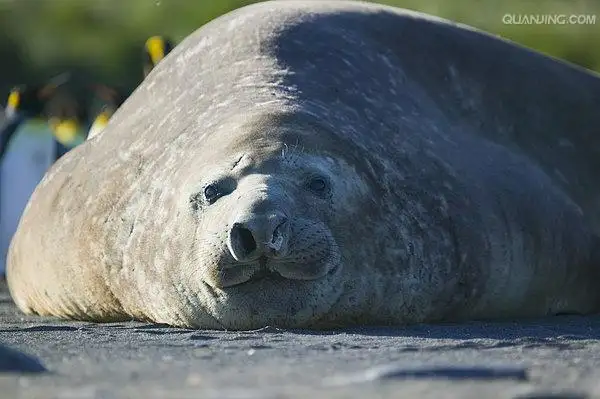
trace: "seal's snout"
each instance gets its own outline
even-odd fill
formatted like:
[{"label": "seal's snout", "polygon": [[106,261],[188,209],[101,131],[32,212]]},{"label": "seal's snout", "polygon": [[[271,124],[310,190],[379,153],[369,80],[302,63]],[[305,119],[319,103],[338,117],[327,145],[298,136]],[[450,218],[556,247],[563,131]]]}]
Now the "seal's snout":
[{"label": "seal's snout", "polygon": [[285,253],[290,230],[288,218],[283,213],[276,212],[276,213],[257,215],[252,215],[244,220],[236,221],[229,232],[228,247],[233,258],[239,262],[253,261],[263,255],[268,257],[281,256]]}]

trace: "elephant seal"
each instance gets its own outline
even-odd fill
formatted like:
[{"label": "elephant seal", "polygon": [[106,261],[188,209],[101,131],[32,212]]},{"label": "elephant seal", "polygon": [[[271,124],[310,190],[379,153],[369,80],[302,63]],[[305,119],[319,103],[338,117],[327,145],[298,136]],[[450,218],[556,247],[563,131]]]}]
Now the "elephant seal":
[{"label": "elephant seal", "polygon": [[530,317],[562,313],[587,313],[599,310],[599,276],[600,186],[596,181],[600,163],[600,80],[593,74],[484,33],[429,16],[380,5],[343,1],[273,1],[247,6],[216,19],[189,36],[168,55],[115,114],[104,131],[64,156],[47,174],[31,198],[11,246],[8,261],[8,281],[15,303],[26,313],[96,321],[135,319],[208,329],[255,329],[263,326],[329,328],[344,326]]}]

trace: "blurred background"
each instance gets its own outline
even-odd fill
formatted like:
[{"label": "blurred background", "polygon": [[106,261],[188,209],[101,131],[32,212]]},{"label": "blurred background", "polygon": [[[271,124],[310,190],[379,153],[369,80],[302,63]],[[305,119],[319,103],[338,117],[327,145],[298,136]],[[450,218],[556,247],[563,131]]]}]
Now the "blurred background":
[{"label": "blurred background", "polygon": [[[255,2],[246,0],[0,0],[0,110],[6,106],[10,89],[17,84],[38,84],[66,71],[77,77],[78,84],[99,83],[115,88],[126,97],[143,79],[144,44],[151,35],[163,35],[176,43],[211,19],[234,9]],[[600,0],[434,0],[382,0],[378,2],[424,12],[473,26],[592,70],[600,71]],[[35,187],[57,157],[56,132],[48,128],[50,120],[38,118],[22,124],[9,143],[3,158],[0,152],[0,274],[4,268],[5,257],[10,240],[17,226],[22,211]],[[599,20],[591,24],[516,24],[523,15],[562,15],[592,15]],[[76,144],[85,138],[92,117],[88,116],[82,137]],[[87,102],[86,95],[77,97],[76,102]],[[0,111],[0,126],[4,114]]]},{"label": "blurred background", "polygon": [[[167,35],[177,42],[208,21],[231,10],[254,2],[244,0],[0,0],[0,102],[4,102],[5,94],[15,82],[30,82],[59,73],[66,68],[77,70],[93,79],[131,89],[139,83],[141,47],[148,36],[158,34]],[[467,24],[497,34],[541,51],[594,70],[600,70],[600,21],[592,25],[503,25],[502,17],[506,14],[592,14],[600,18],[600,0],[504,0],[500,1],[474,0],[383,0],[378,2],[421,11]]]}]

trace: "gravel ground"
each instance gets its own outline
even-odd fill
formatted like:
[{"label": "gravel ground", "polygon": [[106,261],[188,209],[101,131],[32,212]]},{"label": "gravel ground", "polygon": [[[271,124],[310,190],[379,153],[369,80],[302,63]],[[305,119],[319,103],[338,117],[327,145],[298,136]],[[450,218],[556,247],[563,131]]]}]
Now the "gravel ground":
[{"label": "gravel ground", "polygon": [[[0,342],[38,358],[48,371],[39,373],[0,372],[0,398],[7,398],[181,398],[283,398],[294,397],[331,398],[364,397],[477,398],[486,397],[509,398],[577,398],[600,397],[600,317],[582,317],[566,316],[517,322],[420,325],[407,328],[366,328],[321,332],[265,328],[257,331],[235,332],[178,329],[165,326],[135,322],[97,324],[24,316],[17,311],[4,286],[0,286]],[[0,365],[11,355],[0,352]],[[29,366],[37,364],[30,359]]]}]

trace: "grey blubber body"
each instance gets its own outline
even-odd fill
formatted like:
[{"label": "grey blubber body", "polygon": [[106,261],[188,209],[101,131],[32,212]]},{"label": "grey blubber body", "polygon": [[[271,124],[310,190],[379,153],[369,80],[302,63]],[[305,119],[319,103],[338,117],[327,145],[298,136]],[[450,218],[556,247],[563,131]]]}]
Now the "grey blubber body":
[{"label": "grey blubber body", "polygon": [[560,313],[589,313],[599,310],[598,274],[599,191],[595,175],[599,169],[600,79],[590,73],[475,30],[432,17],[380,5],[343,1],[272,1],[245,7],[212,21],[185,39],[151,74],[119,110],[103,132],[64,156],[48,173],[31,198],[9,252],[7,278],[15,303],[27,313],[100,321],[134,318],[180,326],[207,328],[250,329],[268,325],[284,327],[325,327],[526,317]]}]

